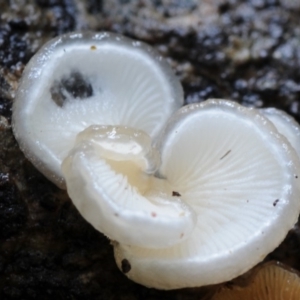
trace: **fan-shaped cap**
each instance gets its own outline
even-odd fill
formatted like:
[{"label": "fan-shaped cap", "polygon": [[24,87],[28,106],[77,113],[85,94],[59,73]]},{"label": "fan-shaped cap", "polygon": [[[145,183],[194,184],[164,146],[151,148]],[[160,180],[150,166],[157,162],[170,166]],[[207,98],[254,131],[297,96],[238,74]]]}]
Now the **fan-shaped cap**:
[{"label": "fan-shaped cap", "polygon": [[60,167],[62,161],[73,146],[77,134],[89,126],[95,124],[125,125],[144,130],[152,137],[156,136],[168,118],[183,102],[183,94],[181,85],[168,65],[157,52],[145,44],[114,34],[105,32],[99,33],[77,33],[68,34],[55,38],[42,47],[26,66],[16,97],[13,107],[13,127],[14,133],[24,153],[41,172],[60,187],[64,187],[64,182]]},{"label": "fan-shaped cap", "polygon": [[165,180],[148,176],[156,170],[159,164],[159,156],[157,152],[151,145],[151,139],[146,133],[131,128],[119,126],[92,126],[78,135],[77,145],[63,163],[63,173],[66,180],[68,192],[73,202],[83,217],[97,229],[113,240],[128,245],[142,246],[152,248],[162,248],[174,245],[187,237],[192,232],[196,221],[195,214],[177,195],[173,195]]},{"label": "fan-shaped cap", "polygon": [[251,300],[255,299],[264,300],[298,300],[300,297],[300,279],[299,274],[295,271],[287,268],[278,263],[272,262],[257,266],[251,273],[253,273],[247,280],[247,286],[231,285],[230,288],[222,287],[214,296],[211,300]]},{"label": "fan-shaped cap", "polygon": [[283,111],[275,108],[266,108],[264,109],[260,109],[259,111],[273,123],[279,132],[281,134],[285,136],[296,151],[297,152],[299,157],[300,157],[300,128],[299,124],[295,121],[295,119]]},{"label": "fan-shaped cap", "polygon": [[271,122],[255,110],[248,109],[230,101],[212,100],[202,103],[184,107],[171,118],[158,144],[162,162],[159,172],[160,176],[166,178],[172,188],[180,193],[181,199],[197,213],[197,223],[192,233],[185,241],[165,249],[148,249],[144,247],[131,247],[120,244],[115,245],[115,257],[120,270],[124,261],[131,263],[131,270],[125,274],[131,279],[146,286],[162,289],[170,289],[208,285],[227,281],[245,272],[258,263],[280,243],[297,220],[300,208],[299,195],[299,180],[297,176],[300,171],[299,158],[289,143],[276,129]]}]

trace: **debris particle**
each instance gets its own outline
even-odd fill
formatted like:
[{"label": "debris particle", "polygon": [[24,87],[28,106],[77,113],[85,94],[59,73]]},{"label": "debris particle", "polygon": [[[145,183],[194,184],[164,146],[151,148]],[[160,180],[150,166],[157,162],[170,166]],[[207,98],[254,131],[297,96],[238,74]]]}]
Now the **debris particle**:
[{"label": "debris particle", "polygon": [[279,199],[276,199],[273,203],[274,208],[275,207],[279,201]]},{"label": "debris particle", "polygon": [[231,151],[232,150],[228,150],[220,159],[221,160],[227,156]]},{"label": "debris particle", "polygon": [[121,266],[122,272],[126,274],[127,273],[131,270],[131,266],[128,260],[127,259],[123,259],[121,263]]},{"label": "debris particle", "polygon": [[179,192],[175,191],[173,191],[172,194],[172,196],[180,197],[181,195]]}]

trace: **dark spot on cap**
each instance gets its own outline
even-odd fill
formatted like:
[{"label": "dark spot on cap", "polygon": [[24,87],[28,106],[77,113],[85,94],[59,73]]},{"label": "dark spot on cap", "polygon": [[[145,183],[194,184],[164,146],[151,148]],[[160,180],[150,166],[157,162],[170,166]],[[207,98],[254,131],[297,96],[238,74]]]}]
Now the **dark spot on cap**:
[{"label": "dark spot on cap", "polygon": [[89,48],[92,50],[96,50],[98,48],[94,45],[93,45]]},{"label": "dark spot on cap", "polygon": [[296,174],[295,176],[296,180],[298,177]]},{"label": "dark spot on cap", "polygon": [[173,191],[172,194],[172,196],[180,197],[181,195],[179,192],[175,191]]},{"label": "dark spot on cap", "polygon": [[121,266],[122,272],[126,274],[127,273],[131,270],[131,266],[128,260],[127,259],[123,259],[121,263]]},{"label": "dark spot on cap", "polygon": [[154,212],[152,212],[151,215],[152,217],[156,217],[158,215]]},{"label": "dark spot on cap", "polygon": [[54,81],[54,82],[50,89],[51,96],[53,101],[60,107],[62,107],[66,98],[66,97],[63,92],[61,84],[57,81]]},{"label": "dark spot on cap", "polygon": [[183,238],[184,234],[185,233],[181,233],[180,238]]},{"label": "dark spot on cap", "polygon": [[69,77],[63,78],[61,82],[63,86],[66,90],[69,93],[75,98],[83,99],[86,98],[91,97],[93,94],[93,90],[91,85],[84,76],[80,73],[76,71],[76,72],[71,73]]},{"label": "dark spot on cap", "polygon": [[50,89],[51,96],[53,101],[61,108],[67,100],[71,98],[80,99],[85,99],[91,97],[93,94],[93,90],[92,86],[88,81],[82,74],[77,71],[73,71],[69,76],[65,76],[60,80],[55,80]]},{"label": "dark spot on cap", "polygon": [[273,203],[274,208],[275,207],[279,201],[279,199],[276,199]]},{"label": "dark spot on cap", "polygon": [[114,214],[117,218],[119,215],[118,213],[114,213]]}]

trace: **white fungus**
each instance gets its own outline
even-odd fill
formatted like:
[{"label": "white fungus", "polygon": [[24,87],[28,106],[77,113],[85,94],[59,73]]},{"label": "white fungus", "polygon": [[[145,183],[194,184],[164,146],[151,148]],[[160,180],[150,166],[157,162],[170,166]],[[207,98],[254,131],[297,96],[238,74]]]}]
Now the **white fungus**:
[{"label": "white fungus", "polygon": [[300,127],[298,123],[294,120],[295,119],[283,111],[275,108],[266,108],[264,109],[260,109],[259,111],[272,122],[275,126],[279,133],[286,137],[298,154],[299,158],[300,156]]},{"label": "white fungus", "polygon": [[173,196],[166,180],[151,176],[156,170],[159,164],[158,151],[151,147],[151,138],[144,132],[121,126],[94,126],[87,129],[78,136],[77,144],[63,163],[63,173],[66,180],[68,193],[79,211],[93,226],[111,239],[123,244],[156,248],[164,248],[178,243],[188,237],[194,228],[196,220],[195,214],[179,197]]},{"label": "white fungus", "polygon": [[143,130],[152,137],[156,136],[170,115],[183,104],[182,87],[169,66],[155,50],[146,45],[115,34],[103,32],[104,33],[72,33],[55,38],[42,47],[26,66],[16,97],[13,108],[13,125],[14,133],[22,149],[27,157],[43,174],[60,187],[64,187],[64,181],[60,168],[61,162],[72,148],[77,134],[89,126],[95,124],[124,125]]},{"label": "white fungus", "polygon": [[158,174],[167,180],[171,187],[180,193],[182,200],[194,210],[197,215],[197,224],[190,236],[181,243],[164,249],[153,249],[115,244],[115,257],[120,270],[125,259],[131,264],[131,270],[125,274],[131,279],[146,286],[162,289],[170,289],[208,285],[227,281],[245,272],[262,260],[269,253],[278,246],[296,222],[299,214],[300,205],[299,196],[299,181],[295,175],[300,171],[299,160],[294,150],[286,139],[278,133],[275,127],[257,111],[248,109],[230,101],[211,100],[203,103],[184,107],[171,118],[160,140],[159,147],[162,163]]},{"label": "white fungus", "polygon": [[117,265],[131,279],[146,286],[162,289],[172,289],[201,286],[224,282],[244,273],[259,262],[281,242],[297,220],[300,209],[299,193],[300,187],[298,176],[300,172],[299,151],[299,125],[277,110],[270,111],[245,108],[234,102],[222,100],[212,100],[184,107],[171,116],[183,103],[182,87],[170,68],[152,48],[117,35],[108,33],[74,33],[59,37],[49,42],[34,56],[25,69],[13,107],[13,128],[16,138],[25,154],[42,173],[63,189],[66,183],[68,193],[79,211],[87,221],[110,238],[113,242]]}]

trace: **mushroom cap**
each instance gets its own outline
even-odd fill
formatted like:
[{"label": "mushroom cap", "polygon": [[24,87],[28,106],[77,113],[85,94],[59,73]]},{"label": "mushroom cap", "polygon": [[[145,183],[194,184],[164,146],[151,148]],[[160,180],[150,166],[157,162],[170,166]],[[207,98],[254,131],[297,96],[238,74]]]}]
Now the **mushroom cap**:
[{"label": "mushroom cap", "polygon": [[152,137],[156,136],[170,115],[183,104],[183,93],[181,85],[169,66],[157,52],[146,44],[132,40],[116,34],[106,32],[96,33],[85,33],[75,32],[60,36],[46,43],[30,61],[25,68],[16,96],[13,106],[13,128],[15,136],[21,148],[27,157],[43,174],[60,187],[64,188],[64,181],[60,167],[62,161],[73,146],[77,134],[92,124],[105,124],[130,126],[145,131]]},{"label": "mushroom cap", "polygon": [[162,248],[171,246],[185,239],[192,231],[196,222],[195,213],[177,197],[172,197],[172,192],[166,187],[163,179],[151,178],[148,174],[155,171],[159,161],[157,150],[151,147],[151,139],[145,132],[122,126],[93,126],[80,133],[77,139],[77,144],[63,162],[62,169],[66,181],[68,194],[83,217],[97,229],[113,240],[127,245],[144,246],[152,248]]},{"label": "mushroom cap", "polygon": [[272,122],[280,134],[284,135],[296,151],[299,157],[300,157],[300,128],[299,124],[295,121],[295,119],[283,111],[275,108],[267,108],[263,109],[258,110]]},{"label": "mushroom cap", "polygon": [[159,175],[167,180],[172,188],[181,193],[181,199],[197,213],[197,224],[190,236],[183,242],[165,249],[148,249],[144,247],[134,247],[118,244],[114,247],[117,264],[121,270],[124,259],[130,263],[132,269],[125,274],[131,279],[146,286],[162,289],[172,289],[208,285],[228,281],[245,272],[262,260],[269,253],[278,246],[296,222],[300,208],[299,195],[300,187],[297,175],[300,171],[299,158],[287,140],[276,129],[272,123],[255,110],[248,109],[230,101],[212,100],[183,107],[170,119],[158,144],[158,148],[161,153],[162,164],[159,170]]},{"label": "mushroom cap", "polygon": [[276,262],[272,262],[257,266],[250,276],[247,280],[247,286],[230,285],[230,288],[222,287],[214,296],[211,300],[251,300],[255,299],[264,300],[298,300],[300,297],[300,279],[299,274],[295,271],[287,268]]},{"label": "mushroom cap", "polygon": [[103,158],[116,161],[130,161],[139,167],[141,171],[145,172],[147,174],[153,174],[158,168],[160,164],[160,156],[157,149],[153,148],[150,136],[143,131],[124,126],[100,125],[91,125],[91,126],[79,133],[76,138],[76,146],[85,143],[97,145],[97,155],[99,155]]}]

